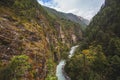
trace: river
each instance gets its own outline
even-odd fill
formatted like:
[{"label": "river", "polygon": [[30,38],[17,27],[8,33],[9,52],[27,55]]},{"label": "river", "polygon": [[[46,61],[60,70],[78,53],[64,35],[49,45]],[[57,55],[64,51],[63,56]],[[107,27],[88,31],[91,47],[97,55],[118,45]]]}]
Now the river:
[{"label": "river", "polygon": [[[66,75],[64,71],[64,67],[66,63],[66,60],[61,60],[57,66],[56,71],[56,75],[58,79],[59,80],[70,80],[70,78]],[[71,47],[71,50],[70,50],[68,58],[71,58],[73,56],[76,49],[79,45]]]}]

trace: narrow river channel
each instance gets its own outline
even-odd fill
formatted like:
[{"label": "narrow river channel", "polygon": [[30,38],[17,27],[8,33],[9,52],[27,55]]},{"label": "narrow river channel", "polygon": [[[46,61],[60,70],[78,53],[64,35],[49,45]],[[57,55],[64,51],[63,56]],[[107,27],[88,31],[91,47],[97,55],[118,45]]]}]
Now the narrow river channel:
[{"label": "narrow river channel", "polygon": [[[58,79],[59,80],[70,80],[70,78],[66,75],[64,71],[64,67],[66,63],[66,60],[61,60],[57,66],[56,71],[56,75]],[[76,49],[79,45],[75,46],[73,46],[70,51],[69,54],[68,58],[71,58],[73,56]]]}]

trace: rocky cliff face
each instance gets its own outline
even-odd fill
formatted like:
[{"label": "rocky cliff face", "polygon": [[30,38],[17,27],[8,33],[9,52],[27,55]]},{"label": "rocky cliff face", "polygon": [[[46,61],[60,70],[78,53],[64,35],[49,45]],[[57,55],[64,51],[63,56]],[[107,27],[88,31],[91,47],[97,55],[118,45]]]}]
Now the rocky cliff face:
[{"label": "rocky cliff face", "polygon": [[[76,42],[82,38],[82,32],[79,25],[76,24],[72,22],[64,20],[65,21],[59,20],[57,21],[50,17],[44,9],[38,4],[36,0],[1,0],[0,3],[0,66],[0,79],[3,80],[7,80],[7,79],[11,80],[17,78],[17,80],[22,79],[35,80],[35,79],[39,80],[43,80],[46,78],[51,78],[51,77],[55,78],[54,76],[56,64],[55,61],[59,61],[61,54],[62,53],[68,49],[71,45],[72,44]],[[29,59],[28,62],[30,64],[30,68],[25,71],[23,72],[25,73],[19,73],[20,76],[18,77],[12,76],[18,73],[16,70],[16,68],[12,68],[12,71],[10,67],[12,59],[13,58],[16,56],[21,56],[19,55],[24,55],[28,56]],[[8,71],[6,70],[10,70],[10,72],[5,72],[4,74],[1,72]],[[18,66],[17,64],[16,67]]]}]

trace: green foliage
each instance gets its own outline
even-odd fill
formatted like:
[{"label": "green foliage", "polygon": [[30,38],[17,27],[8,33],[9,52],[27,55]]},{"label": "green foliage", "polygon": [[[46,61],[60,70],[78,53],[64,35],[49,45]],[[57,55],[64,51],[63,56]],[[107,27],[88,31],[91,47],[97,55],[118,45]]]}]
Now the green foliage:
[{"label": "green foliage", "polygon": [[49,76],[44,80],[57,80],[56,76]]},{"label": "green foliage", "polygon": [[108,51],[106,52],[110,52],[108,54],[112,55],[116,55],[120,56],[120,39],[118,38],[114,38],[110,39],[110,41],[108,47]]},{"label": "green foliage", "polygon": [[[120,78],[120,41],[120,26],[119,28],[120,22],[120,0],[105,0],[105,4],[103,5],[101,9],[98,13],[92,20],[90,24],[87,28],[85,33],[85,37],[84,41],[79,44],[81,44],[80,47],[79,52],[83,51],[82,52],[82,54],[78,54],[73,57],[72,59],[68,60],[67,65],[66,63],[65,69],[67,73],[71,78],[73,80],[119,80]],[[77,72],[79,73],[76,73]]]},{"label": "green foliage", "polygon": [[[83,78],[83,70],[84,72],[83,67],[84,69],[83,62],[83,55],[77,55],[71,58],[71,59],[67,61],[65,68],[65,70],[70,78],[73,80],[78,80],[82,78]],[[79,76],[78,77],[78,75],[79,75]]]},{"label": "green foliage", "polygon": [[55,66],[56,68],[55,64],[56,65],[50,58],[47,62],[47,66],[48,74],[46,78],[44,79],[47,80],[57,80],[56,76],[55,75]]},{"label": "green foliage", "polygon": [[107,79],[108,80],[119,80],[120,74],[119,70],[120,72],[120,57],[116,55],[110,58],[109,59],[109,63],[106,69],[107,75],[106,73]]},{"label": "green foliage", "polygon": [[104,53],[108,55],[112,55],[112,56],[117,54],[117,56],[120,52],[119,51],[120,46],[117,45],[119,45],[120,37],[120,30],[119,32],[120,28],[119,26],[120,24],[120,5],[118,0],[106,0],[104,6],[103,5],[101,9],[98,13],[93,19],[88,27],[87,26],[86,33],[85,32],[88,44],[90,44],[94,43],[94,45],[101,44],[103,48]]},{"label": "green foliage", "polygon": [[28,61],[28,56],[24,55],[19,55],[21,56],[14,56],[10,62],[8,66],[7,64],[7,66],[0,69],[0,74],[2,74],[0,77],[0,79],[5,80],[9,80],[7,79],[12,80],[20,80],[23,76],[24,78],[25,72],[27,72],[30,67],[30,65]]},{"label": "green foliage", "polygon": [[38,10],[38,4],[36,0],[15,0],[13,6],[14,9],[17,14],[18,15],[22,17],[24,17],[28,19],[30,19],[36,17],[36,12],[35,14],[36,10],[37,8]]},{"label": "green foliage", "polygon": [[3,66],[5,67],[1,66],[0,67],[0,75],[1,73],[0,78],[2,80],[9,80],[7,79],[12,80],[11,76],[12,70],[11,72],[10,66]]},{"label": "green foliage", "polygon": [[17,79],[18,77],[18,80],[20,76],[21,77],[25,74],[25,70],[26,71],[30,68],[30,64],[28,62],[28,56],[24,55],[19,55],[21,56],[16,56],[12,58],[10,65],[10,67],[12,71],[12,74],[16,77],[13,77]]},{"label": "green foliage", "polygon": [[110,58],[106,57],[102,51],[102,47],[99,45],[95,47],[91,46],[89,47],[91,48],[82,51],[82,54],[75,54],[75,56],[71,58],[71,59],[67,61],[65,68],[65,70],[72,80],[115,80],[119,79],[119,73],[120,65],[119,67],[120,63],[120,57],[118,56],[117,55]]},{"label": "green foliage", "polygon": [[0,5],[9,6],[11,6],[14,2],[14,0],[0,0]]}]

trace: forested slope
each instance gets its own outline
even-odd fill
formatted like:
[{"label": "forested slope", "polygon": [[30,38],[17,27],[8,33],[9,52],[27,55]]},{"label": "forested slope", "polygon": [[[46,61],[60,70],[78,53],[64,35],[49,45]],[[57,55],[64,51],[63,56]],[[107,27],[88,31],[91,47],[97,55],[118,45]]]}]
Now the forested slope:
[{"label": "forested slope", "polygon": [[84,36],[84,40],[80,43],[80,46],[76,52],[76,55],[67,61],[67,63],[65,67],[65,69],[67,73],[71,78],[73,80],[120,80],[120,0],[105,0],[105,2],[98,13],[97,14],[92,20],[87,28]]}]

